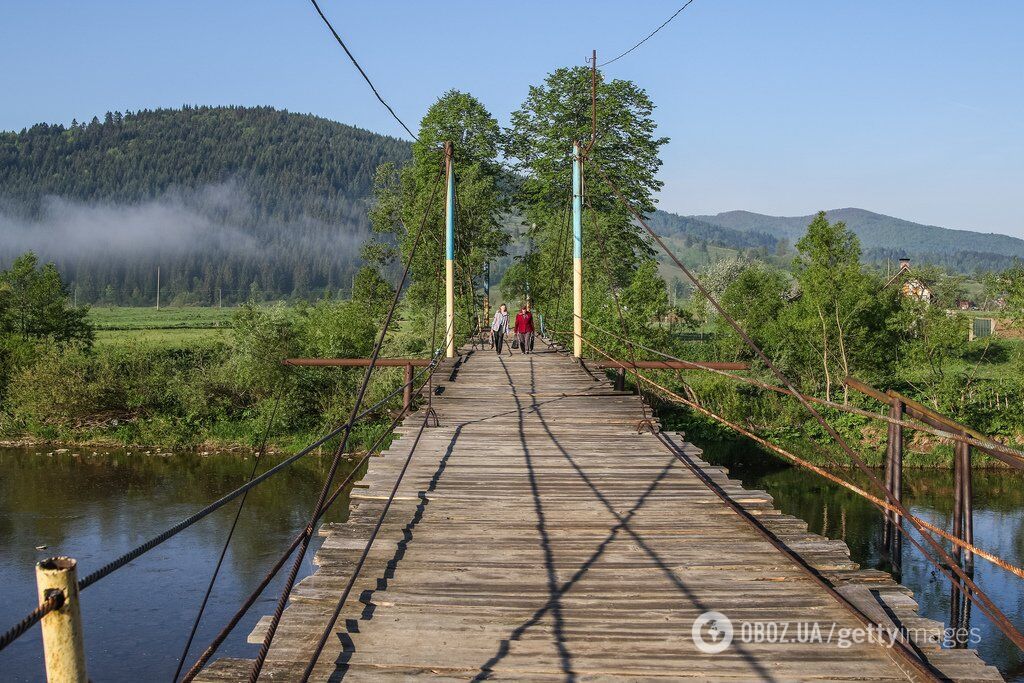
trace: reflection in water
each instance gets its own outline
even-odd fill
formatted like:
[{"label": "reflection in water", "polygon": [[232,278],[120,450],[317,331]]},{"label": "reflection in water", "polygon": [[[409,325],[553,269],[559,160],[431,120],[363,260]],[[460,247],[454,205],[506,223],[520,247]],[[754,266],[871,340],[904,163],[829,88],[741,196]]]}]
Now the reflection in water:
[{"label": "reflection in water", "polygon": [[[777,506],[785,512],[808,522],[810,531],[847,542],[852,559],[866,567],[890,570],[888,561],[880,551],[883,535],[883,515],[871,503],[807,470],[790,466],[749,444],[738,442],[703,444],[706,459],[729,468],[730,475],[741,480],[745,487],[764,490],[774,497]],[[975,541],[979,546],[1019,566],[1024,563],[1024,478],[1020,473],[1001,470],[976,470],[973,477]],[[953,478],[951,471],[906,469],[904,475],[904,501],[915,515],[943,529],[952,529]],[[949,625],[951,614],[950,582],[909,544],[904,543],[902,583],[913,590],[922,614]],[[974,579],[1019,629],[1024,629],[1024,581],[978,557]],[[969,623],[980,630],[980,641],[975,647],[986,662],[998,667],[1008,680],[1024,681],[1024,654],[981,614],[972,609]],[[849,471],[844,476],[870,491],[870,483],[859,472]]]},{"label": "reflection in water", "polygon": [[[0,629],[8,628],[37,605],[33,563],[48,556],[67,555],[78,559],[80,577],[151,537],[244,482],[252,468],[252,456],[175,454],[168,456],[114,453],[96,455],[58,454],[22,449],[0,449]],[[233,502],[93,586],[81,595],[89,673],[94,680],[149,680],[170,679],[238,503]],[[190,656],[190,664],[225,623],[308,519],[328,466],[329,456],[312,454],[251,491]],[[40,633],[37,627],[0,654],[3,681],[34,681],[44,679]],[[271,613],[281,584],[274,582],[220,650],[220,655],[253,657],[257,648],[244,641],[261,615]],[[345,518],[349,504],[344,495],[327,515],[327,522]],[[307,555],[302,576],[312,573],[313,546]],[[279,461],[278,457],[266,456],[260,472]]]}]

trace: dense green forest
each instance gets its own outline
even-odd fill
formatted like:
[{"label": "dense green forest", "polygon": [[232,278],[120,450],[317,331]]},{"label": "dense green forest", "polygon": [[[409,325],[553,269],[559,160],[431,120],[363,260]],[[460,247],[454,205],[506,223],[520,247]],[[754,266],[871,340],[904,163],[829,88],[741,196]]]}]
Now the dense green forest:
[{"label": "dense green forest", "polygon": [[408,143],[316,117],[263,107],[187,107],[119,113],[68,126],[39,124],[19,132],[0,133],[0,226],[4,233],[0,262],[4,267],[29,248],[58,266],[75,298],[84,303],[151,304],[156,297],[156,269],[160,267],[164,302],[215,303],[221,295],[226,302],[256,298],[303,297],[330,290],[348,292],[357,266],[359,247],[369,232],[367,205],[377,167],[384,162],[401,163],[410,156]]}]

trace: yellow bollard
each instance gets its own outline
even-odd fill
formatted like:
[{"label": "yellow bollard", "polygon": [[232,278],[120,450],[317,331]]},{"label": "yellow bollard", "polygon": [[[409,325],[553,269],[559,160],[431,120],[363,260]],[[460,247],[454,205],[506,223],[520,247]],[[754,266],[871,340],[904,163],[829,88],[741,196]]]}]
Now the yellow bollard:
[{"label": "yellow bollard", "polygon": [[76,560],[66,557],[56,557],[40,561],[36,566],[36,576],[40,604],[55,590],[63,592],[65,599],[62,607],[47,614],[41,621],[47,679],[51,683],[87,683],[87,679],[83,636],[77,579]]}]

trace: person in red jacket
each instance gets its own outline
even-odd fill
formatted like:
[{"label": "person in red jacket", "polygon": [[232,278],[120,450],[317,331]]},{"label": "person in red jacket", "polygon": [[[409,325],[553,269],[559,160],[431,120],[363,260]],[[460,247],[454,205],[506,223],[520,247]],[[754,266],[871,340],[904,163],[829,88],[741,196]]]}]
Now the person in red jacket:
[{"label": "person in red jacket", "polygon": [[514,329],[520,350],[524,353],[531,353],[533,349],[534,331],[533,318],[531,313],[525,305],[523,305],[515,318],[515,322]]}]

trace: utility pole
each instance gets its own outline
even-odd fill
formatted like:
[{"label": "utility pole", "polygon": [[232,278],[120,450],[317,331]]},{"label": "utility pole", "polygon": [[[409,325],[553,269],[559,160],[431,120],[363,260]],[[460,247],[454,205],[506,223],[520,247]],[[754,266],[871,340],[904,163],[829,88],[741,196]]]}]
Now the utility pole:
[{"label": "utility pole", "polygon": [[573,356],[580,359],[582,353],[582,185],[582,159],[580,146],[577,140],[573,145],[572,153],[573,157],[573,262]]},{"label": "utility pole", "polygon": [[157,275],[156,279],[157,283],[156,294],[156,308],[159,312],[160,306],[160,268],[158,265],[157,270]]},{"label": "utility pole", "polygon": [[455,330],[454,320],[455,316],[454,281],[454,237],[455,215],[455,185],[453,161],[453,142],[446,142],[444,146],[446,176],[447,180],[445,249],[446,253],[445,261],[446,273],[446,354],[447,358],[453,358],[455,354],[454,334]]}]

